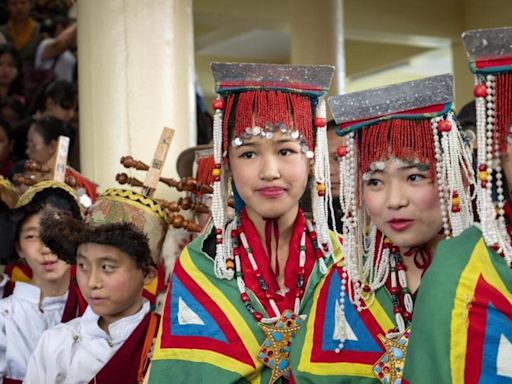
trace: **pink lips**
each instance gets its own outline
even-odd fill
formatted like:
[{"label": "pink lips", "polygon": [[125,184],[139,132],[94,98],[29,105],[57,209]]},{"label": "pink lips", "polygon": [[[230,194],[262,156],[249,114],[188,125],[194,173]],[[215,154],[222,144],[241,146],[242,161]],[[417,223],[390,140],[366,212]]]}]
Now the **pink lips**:
[{"label": "pink lips", "polygon": [[280,187],[263,187],[265,188],[258,189],[257,192],[261,195],[266,198],[272,199],[273,198],[278,198],[284,194],[285,193],[285,189]]},{"label": "pink lips", "polygon": [[90,297],[90,303],[94,305],[97,305],[103,302],[104,300],[103,298],[95,297]]},{"label": "pink lips", "polygon": [[50,272],[54,270],[55,269],[55,265],[57,262],[58,261],[53,261],[51,262],[46,262],[42,264],[43,267],[46,272]]},{"label": "pink lips", "polygon": [[390,227],[395,231],[399,232],[404,231],[411,227],[414,223],[414,220],[409,219],[405,219],[395,218],[397,219],[392,219],[387,222]]}]

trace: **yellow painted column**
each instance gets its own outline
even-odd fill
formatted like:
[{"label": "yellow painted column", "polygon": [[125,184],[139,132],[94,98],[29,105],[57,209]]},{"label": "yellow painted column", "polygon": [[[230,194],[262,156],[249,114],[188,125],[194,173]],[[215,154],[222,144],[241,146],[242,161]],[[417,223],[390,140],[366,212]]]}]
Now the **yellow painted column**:
[{"label": "yellow painted column", "polygon": [[344,91],[345,77],[345,70],[343,20],[343,0],[324,0],[320,1],[302,0],[292,0],[290,4],[291,64],[327,64],[336,66],[336,71],[331,87],[331,94],[339,94]]},{"label": "yellow painted column", "polygon": [[[175,162],[180,151],[194,144],[196,135],[195,114],[193,34],[192,29],[192,0],[88,0],[78,2],[79,89],[80,111],[80,143],[82,168],[84,175],[99,183],[101,190],[118,185],[114,179],[115,174],[124,170],[119,161],[121,156],[129,154],[146,163],[150,162],[163,127],[168,126],[176,130],[163,172],[166,177],[176,177]],[[168,187],[159,188],[157,195],[168,194]],[[144,180],[144,175],[132,172],[132,176]]]}]

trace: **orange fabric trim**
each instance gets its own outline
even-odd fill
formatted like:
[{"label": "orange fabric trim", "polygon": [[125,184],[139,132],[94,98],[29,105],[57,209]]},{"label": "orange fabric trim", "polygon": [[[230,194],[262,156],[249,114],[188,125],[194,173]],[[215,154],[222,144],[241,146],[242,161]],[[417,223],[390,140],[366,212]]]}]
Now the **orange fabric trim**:
[{"label": "orange fabric trim", "polygon": [[151,359],[150,355],[151,351],[158,328],[159,324],[160,316],[152,312],[147,330],[146,336],[142,350],[141,357],[138,374],[138,383],[142,383],[144,379],[149,363]]}]

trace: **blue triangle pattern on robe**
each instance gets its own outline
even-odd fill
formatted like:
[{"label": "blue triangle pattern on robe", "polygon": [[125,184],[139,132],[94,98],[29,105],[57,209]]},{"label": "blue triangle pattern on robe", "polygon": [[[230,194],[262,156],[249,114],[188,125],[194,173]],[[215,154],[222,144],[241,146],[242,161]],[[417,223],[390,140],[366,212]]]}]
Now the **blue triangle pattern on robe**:
[{"label": "blue triangle pattern on robe", "polygon": [[[350,301],[347,294],[345,302],[345,317],[357,340],[346,340],[343,349],[346,350],[362,352],[382,352],[383,350],[373,337],[371,333],[367,330],[367,327],[361,318],[359,314]],[[339,346],[339,340],[333,338],[336,324],[336,304],[339,300],[341,281],[338,273],[333,273],[328,288],[328,293],[325,311],[325,321],[323,331],[322,350],[327,351],[333,351]]]},{"label": "blue triangle pattern on robe", "polygon": [[[479,381],[483,383],[508,384],[512,383],[512,376],[507,375],[503,375],[503,372],[498,372],[498,357],[500,346],[502,347],[501,353],[504,353],[503,346],[500,342],[504,340],[508,345],[509,353],[511,348],[512,338],[512,323],[504,314],[498,311],[490,302],[487,307],[487,312],[486,331],[483,349],[482,374]],[[508,355],[508,364],[512,363]],[[510,375],[511,370],[509,365],[508,371]]]},{"label": "blue triangle pattern on robe", "polygon": [[[173,293],[171,297],[171,334],[177,336],[193,336],[210,338],[222,342],[227,343],[227,339],[217,323],[208,312],[205,307],[198,302],[186,288],[176,275],[173,275],[172,286]],[[183,321],[184,313],[182,312],[186,312],[186,316],[189,320],[188,323]]]}]

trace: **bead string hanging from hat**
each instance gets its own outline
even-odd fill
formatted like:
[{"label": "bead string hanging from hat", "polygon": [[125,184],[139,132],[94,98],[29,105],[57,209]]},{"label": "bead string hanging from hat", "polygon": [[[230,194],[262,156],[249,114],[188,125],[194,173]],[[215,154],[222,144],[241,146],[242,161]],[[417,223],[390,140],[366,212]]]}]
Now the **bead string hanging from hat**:
[{"label": "bead string hanging from hat", "polygon": [[[225,198],[228,188],[225,167],[229,146],[241,146],[245,139],[255,136],[271,139],[277,131],[288,134],[300,143],[302,152],[309,158],[315,160],[314,175],[317,189],[313,194],[313,214],[321,252],[327,258],[332,248],[327,225],[327,213],[331,198],[326,135],[326,110],[325,103],[321,96],[325,95],[331,79],[333,68],[325,66],[292,66],[213,63],[212,70],[219,96],[213,103],[214,114],[213,135],[213,152],[215,167],[212,173],[214,177],[212,211],[213,220],[216,231],[216,254],[224,257],[215,257],[215,274],[220,279],[232,279],[235,275],[236,264],[230,240],[235,220],[226,229],[226,203]],[[311,112],[311,102],[312,98],[317,100],[315,118]],[[320,268],[324,274],[327,269],[323,256],[319,260]],[[233,115],[234,126],[230,134],[228,126]],[[316,138],[313,137],[313,124],[317,130]],[[238,198],[235,191],[235,201],[243,202]]]},{"label": "bead string hanging from hat", "polygon": [[[438,187],[443,230],[446,238],[458,235],[473,222],[470,187],[473,183],[471,155],[466,148],[452,110],[453,89],[451,75],[442,75],[425,79],[329,98],[330,108],[338,125],[338,134],[347,136],[347,145],[339,148],[337,153],[340,160],[340,202],[344,214],[342,227],[345,280],[340,293],[340,303],[343,309],[346,294],[359,312],[371,306],[375,296],[375,291],[384,285],[390,277],[395,317],[399,331],[404,332],[413,310],[405,273],[398,248],[394,246],[373,226],[368,230],[364,208],[362,204],[362,183],[372,170],[382,170],[385,166],[384,160],[392,158],[408,159],[427,165]],[[339,350],[344,346],[342,339]]]},{"label": "bead string hanging from hat", "polygon": [[[507,153],[508,140],[512,123],[512,28],[496,28],[498,29],[478,30],[465,32],[462,37],[469,59],[470,69],[474,73],[475,81],[474,93],[476,106],[477,150],[478,182],[476,187],[477,191],[477,204],[483,236],[487,245],[503,256],[512,269],[512,252],[511,237],[507,230],[505,218],[505,206],[507,199],[504,193],[504,178],[500,156]],[[496,205],[493,201],[493,190],[496,186],[497,198]]]}]

